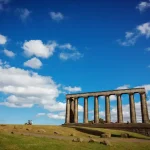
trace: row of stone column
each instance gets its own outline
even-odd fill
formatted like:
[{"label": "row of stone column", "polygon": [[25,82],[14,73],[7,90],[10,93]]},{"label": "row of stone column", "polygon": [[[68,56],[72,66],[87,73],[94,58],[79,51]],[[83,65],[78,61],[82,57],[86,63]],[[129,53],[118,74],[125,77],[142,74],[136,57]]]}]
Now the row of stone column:
[{"label": "row of stone column", "polygon": [[[66,101],[66,123],[78,123],[78,98],[68,98]],[[140,93],[141,109],[142,122],[145,123],[149,122],[148,111],[146,99],[146,94],[144,93]],[[136,115],[134,99],[134,92],[133,94],[129,94],[130,108],[130,122],[132,123],[136,123]],[[117,97],[117,122],[119,123],[123,123],[123,113],[122,106],[121,93],[120,95],[116,95]],[[110,102],[109,95],[106,95],[105,98],[105,119],[106,123],[110,123],[111,122],[110,107]],[[99,123],[99,111],[98,96],[95,96],[94,99],[94,123]],[[84,123],[88,123],[88,97],[84,97],[84,112],[83,121]]]}]

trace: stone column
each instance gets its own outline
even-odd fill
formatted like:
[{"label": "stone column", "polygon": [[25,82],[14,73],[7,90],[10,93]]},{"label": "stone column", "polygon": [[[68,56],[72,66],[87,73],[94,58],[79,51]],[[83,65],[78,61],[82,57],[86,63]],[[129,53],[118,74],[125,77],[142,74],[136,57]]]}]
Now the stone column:
[{"label": "stone column", "polygon": [[84,100],[84,123],[88,123],[88,97],[85,97]]},{"label": "stone column", "polygon": [[134,98],[134,94],[132,93],[133,94],[129,94],[130,104],[130,122],[132,123],[136,123],[136,116],[135,107]]},{"label": "stone column", "polygon": [[71,99],[70,114],[70,123],[74,123],[74,99]]},{"label": "stone column", "polygon": [[123,121],[122,107],[122,104],[121,95],[117,95],[117,117],[118,123],[122,123]]},{"label": "stone column", "polygon": [[146,98],[146,94],[144,93],[140,93],[141,107],[142,123],[148,123],[149,122],[148,113],[147,105]]},{"label": "stone column", "polygon": [[75,98],[74,101],[74,123],[78,123],[78,98]]},{"label": "stone column", "polygon": [[94,123],[99,123],[99,109],[98,100],[98,96],[95,96],[94,99]]},{"label": "stone column", "polygon": [[110,104],[109,95],[108,95],[106,96],[105,97],[105,117],[106,123],[110,123],[111,122],[110,115]]},{"label": "stone column", "polygon": [[70,99],[68,97],[66,100],[66,118],[65,123],[70,123]]}]

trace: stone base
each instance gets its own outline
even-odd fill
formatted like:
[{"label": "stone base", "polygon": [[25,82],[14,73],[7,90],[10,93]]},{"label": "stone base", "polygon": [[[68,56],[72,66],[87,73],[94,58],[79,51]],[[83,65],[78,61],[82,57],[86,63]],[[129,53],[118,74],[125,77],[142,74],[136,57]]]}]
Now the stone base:
[{"label": "stone base", "polygon": [[146,123],[128,123],[130,124],[124,123],[103,123],[105,124],[96,123],[92,124],[88,123],[70,123],[66,124],[62,124],[62,126],[69,127],[74,127],[72,126],[81,127],[85,127],[100,128],[105,128],[119,130],[123,130],[127,131],[134,132],[148,136],[150,136],[150,124]]}]

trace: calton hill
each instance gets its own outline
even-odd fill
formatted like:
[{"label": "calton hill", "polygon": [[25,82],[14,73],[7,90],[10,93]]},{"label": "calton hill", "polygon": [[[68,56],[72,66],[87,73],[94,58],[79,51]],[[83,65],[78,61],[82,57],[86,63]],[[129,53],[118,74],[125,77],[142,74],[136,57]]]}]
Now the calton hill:
[{"label": "calton hill", "polygon": [[[86,102],[88,98],[84,98],[84,102],[83,123],[78,123],[78,98],[76,98],[76,94],[70,95],[66,95],[66,108],[65,123],[57,126],[53,125],[34,125],[30,119],[25,125],[14,125],[0,124],[0,150],[25,150],[29,149],[36,150],[47,150],[51,149],[53,150],[62,149],[66,150],[75,149],[87,150],[88,149],[110,149],[114,150],[121,149],[132,149],[130,150],[139,149],[141,150],[150,149],[150,123],[148,113],[145,90],[144,88],[140,89],[136,89],[120,90],[114,91],[118,93],[125,91],[126,92],[134,92],[132,91],[138,92],[142,91],[141,101],[142,105],[141,109],[142,113],[142,122],[138,123],[133,121],[136,121],[136,117],[132,117],[135,112],[130,110],[131,114],[130,121],[124,122],[121,117],[122,115],[122,110],[119,106],[120,97],[117,99],[118,113],[116,122],[111,122],[109,111],[107,111],[107,104],[108,100],[106,97],[106,103],[105,120],[99,117],[99,111],[97,106],[98,104],[98,100],[95,96],[94,103],[94,120],[88,120],[88,111]],[[87,94],[92,94],[90,93],[82,93],[82,95]],[[129,100],[132,101],[132,95]],[[109,92],[115,92],[113,91],[106,91]],[[102,91],[101,93],[106,94]]]},{"label": "calton hill", "polygon": [[0,150],[150,150],[150,0],[0,0]]}]

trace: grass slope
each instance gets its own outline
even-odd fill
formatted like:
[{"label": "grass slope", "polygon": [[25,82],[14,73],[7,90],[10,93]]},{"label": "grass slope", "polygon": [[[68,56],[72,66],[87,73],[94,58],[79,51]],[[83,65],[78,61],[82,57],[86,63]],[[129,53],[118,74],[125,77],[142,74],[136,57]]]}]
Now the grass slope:
[{"label": "grass slope", "polygon": [[[35,150],[87,150],[93,150],[97,149],[106,150],[110,149],[113,150],[125,150],[123,149],[130,150],[150,150],[150,138],[136,133],[129,132],[117,130],[104,129],[100,128],[75,127],[71,128],[59,126],[46,126],[34,125],[30,126],[20,125],[6,125],[4,126],[0,125],[0,150],[28,150],[26,149]],[[106,133],[108,132],[112,134],[112,138],[108,139],[110,141],[112,145],[111,147],[100,144],[99,141],[103,140],[100,136],[101,133]],[[74,137],[70,137],[71,132],[72,133],[77,137],[82,137],[85,141],[81,143],[76,142],[72,142],[71,138],[75,138]],[[121,133],[129,133],[129,135],[133,138],[123,139],[125,138],[120,138]],[[90,135],[95,139],[99,142],[94,143],[90,143],[86,142],[89,140],[89,135]],[[55,138],[60,136],[62,137],[61,141],[59,138],[57,139],[50,138],[46,137],[44,137],[45,135],[50,136],[54,136]],[[32,135],[28,136],[30,135],[20,135],[23,133],[28,133]],[[60,134],[55,136],[54,131],[58,132]],[[46,131],[44,132],[39,132],[37,131],[41,129]],[[36,134],[40,135],[39,137],[35,137],[34,134]],[[68,138],[69,136],[69,140],[66,140],[66,136]],[[14,134],[10,134],[13,130]]]},{"label": "grass slope", "polygon": [[3,134],[1,132],[0,137],[0,150],[40,150],[95,150],[99,149],[104,150],[110,150],[108,149],[115,150],[125,150],[123,149],[132,150],[150,150],[150,142],[138,143],[131,143],[125,142],[127,141],[117,143],[113,143],[113,146],[109,147],[109,146],[102,145],[98,143],[86,143],[88,142],[78,143],[70,141],[58,140],[51,139],[39,137],[39,138],[34,137],[17,135]]}]

